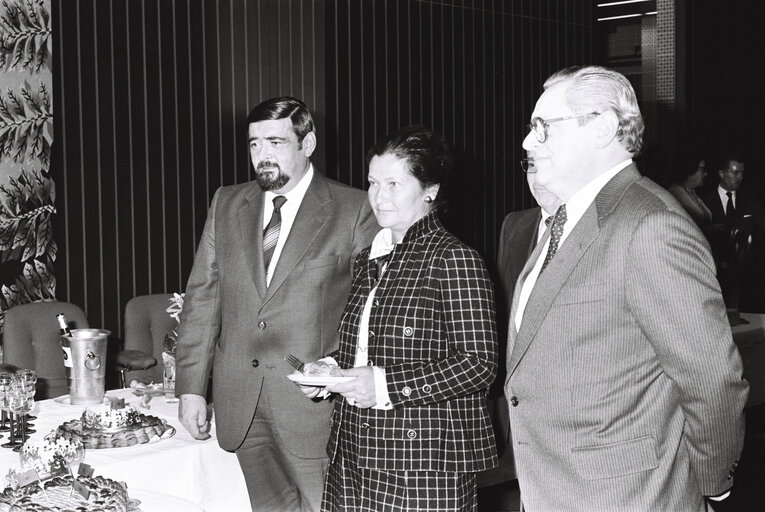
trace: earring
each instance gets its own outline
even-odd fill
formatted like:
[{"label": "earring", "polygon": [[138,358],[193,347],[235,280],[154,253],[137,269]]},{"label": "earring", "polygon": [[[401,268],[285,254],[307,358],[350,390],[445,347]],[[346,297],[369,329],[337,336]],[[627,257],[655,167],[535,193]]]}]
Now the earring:
[{"label": "earring", "polygon": [[434,199],[429,196],[426,196],[425,199],[424,199],[426,203],[432,203],[433,200]]}]

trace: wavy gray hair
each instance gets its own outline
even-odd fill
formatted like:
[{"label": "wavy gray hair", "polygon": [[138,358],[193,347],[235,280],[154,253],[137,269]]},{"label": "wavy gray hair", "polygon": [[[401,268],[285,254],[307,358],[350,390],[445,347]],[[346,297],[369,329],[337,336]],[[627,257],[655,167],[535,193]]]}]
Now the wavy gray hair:
[{"label": "wavy gray hair", "polygon": [[[566,89],[566,100],[570,108],[576,113],[613,111],[619,121],[617,137],[624,147],[633,157],[639,155],[642,148],[642,139],[645,126],[633,87],[627,78],[621,73],[599,66],[573,66],[561,70],[551,75],[544,83],[545,90],[554,85],[566,81],[570,82]],[[585,117],[580,123],[587,122]]]}]

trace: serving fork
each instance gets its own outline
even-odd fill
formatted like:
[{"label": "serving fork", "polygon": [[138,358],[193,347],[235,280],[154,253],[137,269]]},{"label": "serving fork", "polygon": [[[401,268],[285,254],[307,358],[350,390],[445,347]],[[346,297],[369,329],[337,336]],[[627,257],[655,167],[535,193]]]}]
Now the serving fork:
[{"label": "serving fork", "polygon": [[286,361],[299,372],[303,372],[305,365],[303,361],[293,355],[288,353],[284,358],[285,362]]}]

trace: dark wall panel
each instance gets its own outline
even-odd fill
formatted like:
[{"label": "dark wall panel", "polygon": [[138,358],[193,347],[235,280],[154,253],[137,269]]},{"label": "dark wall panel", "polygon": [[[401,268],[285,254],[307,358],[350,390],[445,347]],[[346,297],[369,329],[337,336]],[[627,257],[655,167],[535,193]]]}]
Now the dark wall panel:
[{"label": "dark wall panel", "polygon": [[521,143],[530,114],[545,77],[555,70],[573,64],[592,63],[593,3],[584,1],[424,0],[334,0],[326,2],[327,108],[330,119],[327,147],[329,165],[327,173],[364,189],[364,154],[375,140],[391,130],[409,124],[424,124],[445,135],[460,152],[464,163],[460,175],[461,195],[450,210],[449,225],[459,236],[479,250],[492,267],[495,261],[499,230],[505,213],[533,205],[518,161],[522,158]]},{"label": "dark wall panel", "polygon": [[301,96],[324,119],[323,1],[236,0],[53,0],[54,60],[54,141],[51,171],[57,190],[54,236],[59,247],[56,265],[59,298],[83,306],[91,323],[121,333],[124,305],[134,295],[180,291],[185,285],[211,197],[218,186],[249,180],[249,164],[246,146],[246,115],[260,100],[277,95]]},{"label": "dark wall panel", "polygon": [[59,246],[57,263],[58,297],[83,306],[92,324],[121,333],[124,305],[134,295],[179,291],[185,286],[211,197],[219,185],[244,182],[250,177],[246,140],[246,114],[261,99],[288,94],[303,98],[315,114],[319,141],[315,162],[329,177],[365,189],[364,155],[369,146],[388,131],[410,123],[423,123],[444,134],[456,146],[464,162],[460,175],[462,194],[450,213],[449,224],[459,236],[479,250],[493,267],[500,224],[506,212],[533,205],[518,163],[526,123],[545,76],[562,66],[592,61],[592,2],[577,0],[52,0],[54,39],[54,111],[55,133],[51,170],[57,189],[54,235]]}]

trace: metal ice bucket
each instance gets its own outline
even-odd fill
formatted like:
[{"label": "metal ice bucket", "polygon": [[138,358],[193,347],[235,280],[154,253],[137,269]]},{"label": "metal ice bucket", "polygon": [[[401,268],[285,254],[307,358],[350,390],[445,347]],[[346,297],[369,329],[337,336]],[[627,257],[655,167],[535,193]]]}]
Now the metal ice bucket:
[{"label": "metal ice bucket", "polygon": [[105,377],[107,346],[107,338],[112,333],[106,329],[71,329],[72,336],[61,336],[61,342],[65,352],[71,355],[71,368],[67,367],[67,382],[69,389],[70,403],[77,405],[93,405],[102,403],[105,392]]}]

